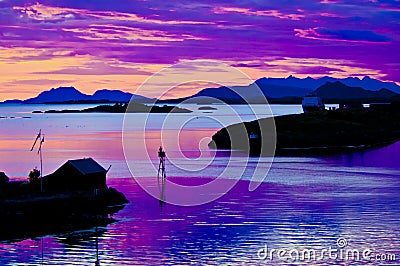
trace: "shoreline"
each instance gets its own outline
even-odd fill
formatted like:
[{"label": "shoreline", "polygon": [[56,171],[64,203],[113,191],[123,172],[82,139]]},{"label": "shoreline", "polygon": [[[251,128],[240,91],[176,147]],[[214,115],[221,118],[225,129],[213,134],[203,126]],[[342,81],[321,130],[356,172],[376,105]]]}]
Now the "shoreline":
[{"label": "shoreline", "polygon": [[[231,125],[223,128],[213,135],[208,147],[219,149],[230,149],[241,150],[255,156],[281,155],[317,155],[371,149],[388,145],[400,141],[400,109],[398,105],[391,105],[386,107],[332,110],[289,115],[278,116]],[[243,136],[250,131],[255,136],[250,140],[251,135]]]},{"label": "shoreline", "polygon": [[39,186],[39,182],[32,183],[14,180],[0,184],[0,211],[4,217],[0,222],[0,226],[8,229],[0,231],[0,242],[10,242],[23,238],[23,239],[43,236],[51,234],[53,235],[70,231],[90,228],[96,226],[103,226],[118,221],[111,216],[123,209],[129,202],[123,193],[111,187],[100,189],[96,192],[82,189],[68,190],[70,189],[51,190],[40,192]]}]

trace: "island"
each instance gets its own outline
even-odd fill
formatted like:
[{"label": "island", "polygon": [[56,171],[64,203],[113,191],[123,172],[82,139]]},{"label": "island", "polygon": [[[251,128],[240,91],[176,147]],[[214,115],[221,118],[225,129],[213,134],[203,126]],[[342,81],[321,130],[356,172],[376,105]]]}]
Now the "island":
[{"label": "island", "polygon": [[[380,104],[365,108],[328,110],[267,118],[244,123],[234,124],[220,130],[212,136],[212,140],[208,145],[213,148],[239,150],[255,155],[261,155],[270,156],[274,155],[274,149],[276,155],[297,155],[326,154],[368,149],[387,145],[400,140],[400,104]],[[244,128],[249,136],[245,141],[236,135]],[[274,125],[276,126],[276,132],[267,129]]]},{"label": "island", "polygon": [[125,104],[117,103],[113,105],[101,105],[94,107],[84,109],[80,110],[57,110],[37,111],[33,111],[33,113],[191,113],[192,111],[187,109],[174,106],[163,105],[163,106],[141,104],[137,103],[129,105],[125,103]]},{"label": "island", "polygon": [[203,107],[199,107],[198,110],[204,110],[207,111],[216,110],[218,109],[210,106],[201,106]]}]

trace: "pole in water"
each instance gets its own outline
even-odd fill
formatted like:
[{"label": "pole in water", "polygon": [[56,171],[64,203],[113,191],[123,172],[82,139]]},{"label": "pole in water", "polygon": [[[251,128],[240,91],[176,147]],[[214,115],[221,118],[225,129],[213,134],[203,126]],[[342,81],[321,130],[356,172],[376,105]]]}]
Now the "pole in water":
[{"label": "pole in water", "polygon": [[42,237],[41,240],[41,265],[43,265],[44,261],[44,237]]},{"label": "pole in water", "polygon": [[166,178],[165,163],[166,154],[162,147],[160,146],[158,153],[159,160],[158,177],[159,179],[160,175],[162,178]]},{"label": "pole in water", "polygon": [[41,166],[40,175],[41,173],[40,178],[40,192],[43,192],[43,166],[42,149],[42,144],[44,141],[44,136],[43,136],[40,142],[39,152],[40,154],[40,168]]},{"label": "pole in water", "polygon": [[99,253],[99,247],[98,238],[98,234],[97,230],[98,228],[96,225],[95,233],[96,249],[96,257],[95,266],[100,266]]}]

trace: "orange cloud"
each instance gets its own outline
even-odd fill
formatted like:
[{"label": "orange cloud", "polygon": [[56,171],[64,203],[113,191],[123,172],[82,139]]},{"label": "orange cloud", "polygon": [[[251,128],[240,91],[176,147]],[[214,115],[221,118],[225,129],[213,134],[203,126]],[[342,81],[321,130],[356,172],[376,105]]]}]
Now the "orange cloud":
[{"label": "orange cloud", "polygon": [[83,28],[63,28],[63,31],[77,33],[80,38],[88,40],[117,40],[124,39],[130,41],[134,40],[153,41],[157,41],[178,42],[186,40],[206,40],[206,38],[197,37],[190,34],[173,34],[166,32],[158,30],[147,30],[136,27],[109,25],[93,24]]},{"label": "orange cloud", "polygon": [[230,7],[218,7],[213,9],[213,12],[216,14],[237,13],[247,15],[262,16],[273,17],[281,19],[299,20],[305,17],[304,15],[299,14],[295,14],[285,13],[278,10],[261,10],[253,11],[248,8]]},{"label": "orange cloud", "polygon": [[[118,89],[134,93],[138,87],[148,76],[164,67],[164,65],[126,63],[122,63],[117,60],[113,59],[106,60],[87,55],[62,56],[63,53],[54,51],[58,56],[46,57],[40,57],[42,53],[52,54],[53,51],[44,49],[14,48],[12,49],[0,48],[0,73],[0,87],[3,88],[0,92],[0,101],[17,98],[24,99],[35,96],[40,92],[48,89],[52,87],[65,86],[74,86],[85,93],[92,93],[98,89],[103,88]],[[84,73],[78,73],[78,71],[87,71]],[[42,72],[42,74],[37,74],[37,72]]]}]

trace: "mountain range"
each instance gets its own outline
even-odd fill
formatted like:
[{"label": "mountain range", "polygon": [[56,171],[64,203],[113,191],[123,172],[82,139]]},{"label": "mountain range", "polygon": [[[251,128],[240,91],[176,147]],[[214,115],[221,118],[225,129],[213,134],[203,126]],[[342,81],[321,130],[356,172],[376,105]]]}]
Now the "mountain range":
[{"label": "mountain range", "polygon": [[[261,90],[263,95],[267,97],[270,102],[297,102],[304,96],[311,93],[316,93],[326,101],[349,100],[365,100],[369,101],[386,99],[399,98],[400,86],[393,82],[384,82],[371,78],[367,76],[361,79],[352,77],[342,79],[338,79],[330,77],[324,77],[316,79],[309,77],[301,79],[293,76],[285,78],[262,78],[247,86],[241,86],[210,88],[206,88],[191,96],[177,99],[161,100],[158,102],[180,102],[193,99],[194,103],[199,101],[194,99],[200,96],[205,96],[219,99],[228,103],[240,103],[244,100],[238,95],[246,95],[246,99],[256,103],[259,96],[257,93],[257,85]],[[155,100],[142,96],[117,90],[98,90],[92,95],[82,93],[73,87],[59,87],[41,93],[36,97],[25,100],[9,100],[4,103],[26,103],[30,104],[45,103],[86,102],[129,102],[131,99],[140,103],[147,103]]]},{"label": "mountain range", "polygon": [[[190,98],[202,96],[211,97],[230,102],[241,101],[240,95],[245,95],[247,99],[254,99],[255,94],[256,85],[269,100],[278,99],[285,99],[290,101],[290,99],[302,97],[308,94],[317,92],[321,93],[321,97],[331,99],[351,98],[355,99],[376,98],[390,98],[396,96],[400,91],[400,86],[395,83],[376,80],[366,76],[362,79],[354,78],[337,79],[329,77],[323,77],[318,79],[314,79],[310,77],[302,79],[291,76],[287,78],[262,78],[247,86],[234,86],[230,88],[226,87],[212,88],[206,88],[194,95],[186,98]],[[328,90],[332,91],[332,94],[327,94],[326,87],[321,91],[317,89],[327,85]],[[337,89],[344,93],[339,94],[335,90]],[[378,93],[373,93],[383,90],[385,91]]]},{"label": "mountain range", "polygon": [[266,85],[277,85],[287,87],[303,88],[310,92],[329,82],[334,82],[338,81],[348,86],[353,87],[361,87],[367,90],[376,91],[385,88],[400,94],[400,86],[393,82],[383,82],[366,76],[361,79],[357,77],[351,77],[340,79],[334,78],[327,76],[316,79],[309,77],[303,79],[294,77],[292,75],[287,78],[262,78],[256,81],[257,84],[262,87]]}]

